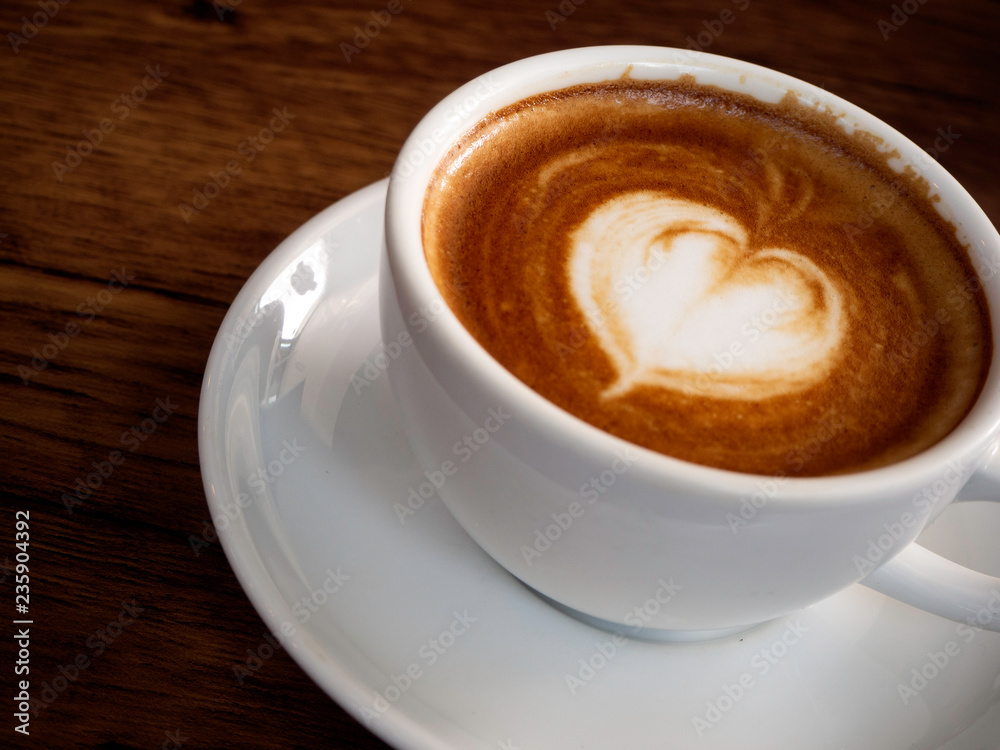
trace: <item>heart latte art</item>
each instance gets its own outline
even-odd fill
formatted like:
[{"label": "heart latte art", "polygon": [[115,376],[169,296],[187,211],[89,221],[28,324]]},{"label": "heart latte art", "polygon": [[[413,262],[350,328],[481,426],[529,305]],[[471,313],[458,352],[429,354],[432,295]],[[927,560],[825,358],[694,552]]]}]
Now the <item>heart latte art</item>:
[{"label": "heart latte art", "polygon": [[[717,209],[649,191],[617,195],[588,216],[570,238],[570,285],[576,302],[588,320],[601,322],[592,329],[617,369],[618,377],[605,392],[605,396],[621,395],[642,384],[725,398],[757,399],[798,391],[823,378],[836,361],[845,326],[841,294],[819,266],[793,250],[774,248],[748,251],[748,234],[739,221]],[[752,340],[741,344],[743,320],[769,320]]]},{"label": "heart latte art", "polygon": [[511,373],[555,404],[600,429],[673,457],[725,469],[788,476],[810,476],[858,471],[902,460],[941,440],[970,411],[988,372],[993,347],[988,310],[975,270],[953,227],[939,216],[920,179],[895,173],[873,141],[860,132],[848,138],[831,117],[801,105],[790,96],[775,105],[687,81],[624,81],[547,92],[491,114],[466,134],[439,165],[424,201],[423,238],[428,264],[445,300],[476,340]]}]

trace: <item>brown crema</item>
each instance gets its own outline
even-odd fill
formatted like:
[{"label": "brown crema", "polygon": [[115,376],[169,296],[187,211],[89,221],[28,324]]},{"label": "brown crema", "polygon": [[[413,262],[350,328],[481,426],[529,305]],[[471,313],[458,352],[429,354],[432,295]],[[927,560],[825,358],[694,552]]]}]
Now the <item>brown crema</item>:
[{"label": "brown crema", "polygon": [[602,430],[673,457],[709,466],[759,474],[813,477],[882,467],[919,453],[947,435],[972,408],[988,373],[993,347],[988,308],[973,266],[952,225],[942,219],[919,176],[893,172],[874,138],[861,132],[848,137],[831,116],[801,104],[791,94],[775,105],[682,78],[677,81],[619,80],[555,91],[527,99],[489,115],[463,136],[438,166],[425,198],[422,231],[426,258],[446,302],[479,343],[515,376],[555,404]]}]

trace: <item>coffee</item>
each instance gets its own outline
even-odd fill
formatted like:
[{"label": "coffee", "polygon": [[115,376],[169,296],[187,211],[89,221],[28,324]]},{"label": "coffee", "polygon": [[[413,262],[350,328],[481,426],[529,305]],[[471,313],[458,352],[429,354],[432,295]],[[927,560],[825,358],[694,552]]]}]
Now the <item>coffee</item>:
[{"label": "coffee", "polygon": [[988,307],[967,252],[937,211],[918,175],[893,172],[877,142],[860,132],[848,137],[832,117],[789,97],[774,105],[683,78],[677,81],[618,80],[548,92],[494,112],[465,134],[438,166],[425,198],[422,229],[426,258],[443,298],[479,343],[514,375],[555,404],[607,432],[671,456],[714,467],[761,474],[816,476],[880,467],[909,457],[940,441],[967,414],[982,388],[993,352]]}]

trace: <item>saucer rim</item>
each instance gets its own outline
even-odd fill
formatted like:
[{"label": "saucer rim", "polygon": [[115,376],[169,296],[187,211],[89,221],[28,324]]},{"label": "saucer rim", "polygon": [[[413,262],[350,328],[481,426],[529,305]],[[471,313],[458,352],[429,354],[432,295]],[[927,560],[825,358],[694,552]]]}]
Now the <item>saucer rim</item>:
[{"label": "saucer rim", "polygon": [[[344,197],[311,218],[277,246],[249,277],[231,305],[215,338],[206,368],[199,404],[198,430],[200,459],[206,496],[213,520],[226,500],[232,500],[221,480],[227,476],[226,468],[215,460],[216,441],[224,438],[226,431],[217,429],[223,393],[220,374],[233,357],[227,346],[227,335],[239,327],[260,300],[261,294],[292,261],[342,223],[384,201],[388,180],[383,179]],[[434,723],[428,723],[422,711],[396,710],[382,716],[380,721],[369,724],[361,714],[361,706],[371,699],[373,688],[359,670],[351,668],[356,656],[328,649],[307,626],[281,641],[298,666],[330,697],[365,729],[393,747],[420,750],[443,750],[457,746],[453,741],[456,732],[469,738],[468,747],[492,747],[481,737],[470,734],[447,715],[433,709]],[[291,619],[291,609],[261,562],[252,535],[239,535],[234,524],[217,532],[222,548],[241,586],[269,630],[276,635],[282,623]],[[347,634],[338,628],[345,638],[341,645],[351,648]],[[316,658],[321,651],[335,657],[323,660]],[[351,252],[356,248],[346,247],[339,252]]]},{"label": "saucer rim", "polygon": [[[403,750],[448,750],[449,745],[444,744],[414,717],[403,711],[391,711],[376,724],[366,723],[358,707],[367,699],[370,686],[344,663],[335,659],[321,663],[314,655],[324,649],[306,628],[298,626],[292,636],[278,636],[282,623],[294,620],[291,609],[276,589],[269,591],[259,581],[271,579],[263,565],[253,571],[256,549],[250,536],[239,539],[232,523],[224,529],[215,528],[222,549],[241,587],[269,631],[278,638],[295,663],[343,710],[363,728],[391,746]],[[224,394],[220,391],[221,371],[232,357],[226,338],[243,324],[277,275],[308,248],[322,239],[339,224],[359,215],[374,204],[384,203],[389,179],[384,178],[344,196],[306,221],[276,246],[249,276],[231,304],[216,334],[205,369],[198,406],[198,451],[204,489],[212,520],[223,509],[224,491],[215,489],[227,472],[215,459],[212,446],[223,434],[217,429],[219,409]]]}]

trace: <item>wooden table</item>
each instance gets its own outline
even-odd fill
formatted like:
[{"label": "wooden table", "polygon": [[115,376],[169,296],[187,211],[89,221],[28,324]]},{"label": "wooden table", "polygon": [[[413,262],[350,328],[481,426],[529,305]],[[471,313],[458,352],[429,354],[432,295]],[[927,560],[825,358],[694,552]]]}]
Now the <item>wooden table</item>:
[{"label": "wooden table", "polygon": [[[559,48],[614,43],[699,47],[771,67],[825,87],[869,110],[929,150],[963,183],[995,223],[1000,223],[997,31],[1000,6],[989,0],[789,3],[784,0],[569,0],[468,3],[445,0],[378,0],[370,3],[278,2],[271,0],[174,1],[157,3],[20,0],[0,8],[0,185],[0,309],[4,313],[0,381],[3,601],[1,745],[31,747],[386,747],[322,693],[283,650],[240,683],[233,672],[264,639],[265,626],[245,596],[218,544],[192,545],[192,539],[213,539],[199,470],[196,427],[202,374],[218,325],[245,280],[281,239],[328,204],[386,175],[405,136],[430,106],[467,79],[515,59]],[[15,732],[9,701],[16,692],[14,628],[16,521],[29,518],[31,691],[42,704],[26,738]]]}]

